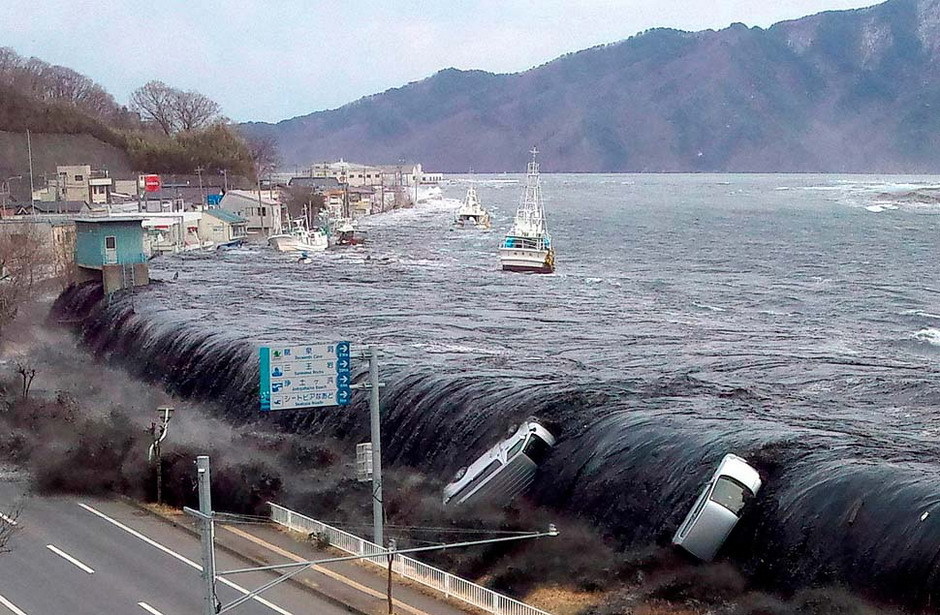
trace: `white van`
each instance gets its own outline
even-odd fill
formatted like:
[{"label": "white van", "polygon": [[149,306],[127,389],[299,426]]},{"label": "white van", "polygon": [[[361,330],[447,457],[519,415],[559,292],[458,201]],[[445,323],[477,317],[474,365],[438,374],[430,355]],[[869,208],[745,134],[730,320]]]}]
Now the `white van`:
[{"label": "white van", "polygon": [[445,487],[443,494],[444,505],[460,505],[490,499],[505,505],[520,493],[527,489],[533,481],[536,469],[548,455],[556,440],[550,432],[530,418],[525,422],[508,438],[490,449],[469,466],[458,471],[453,481]]}]

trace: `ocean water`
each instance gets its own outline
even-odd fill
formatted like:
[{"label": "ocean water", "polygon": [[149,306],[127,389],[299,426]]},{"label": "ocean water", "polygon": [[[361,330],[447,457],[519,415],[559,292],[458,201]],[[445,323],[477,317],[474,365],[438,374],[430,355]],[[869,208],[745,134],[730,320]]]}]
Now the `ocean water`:
[{"label": "ocean water", "polygon": [[[785,589],[816,583],[843,583],[919,606],[940,596],[940,177],[764,175],[543,175],[543,194],[558,261],[555,275],[530,275],[499,272],[495,250],[522,194],[522,175],[451,177],[442,188],[446,199],[364,220],[370,243],[359,248],[314,255],[310,265],[259,246],[153,260],[151,277],[162,282],[108,305],[87,287],[63,295],[60,308],[86,316],[85,340],[95,351],[116,357],[185,396],[223,400],[234,422],[257,418],[256,345],[345,339],[383,349],[383,439],[387,461],[447,477],[521,418],[534,414],[552,425],[561,438],[531,497],[587,519],[626,548],[668,540],[717,462],[728,451],[747,457],[761,470],[766,486],[722,553],[757,579]],[[357,442],[369,433],[363,399],[346,409],[283,414],[273,418],[292,430],[334,434]],[[495,221],[490,231],[451,230],[452,214],[471,180]]]}]

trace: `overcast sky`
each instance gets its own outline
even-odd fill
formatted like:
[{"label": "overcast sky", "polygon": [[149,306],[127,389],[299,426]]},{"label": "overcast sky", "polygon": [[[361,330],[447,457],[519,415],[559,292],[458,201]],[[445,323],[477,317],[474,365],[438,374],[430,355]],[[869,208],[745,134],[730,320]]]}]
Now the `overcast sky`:
[{"label": "overcast sky", "polygon": [[760,27],[821,11],[869,6],[877,2],[858,0],[544,0],[540,2],[518,0],[151,0],[1,0],[5,15],[0,21],[0,45],[81,71],[104,85],[123,104],[133,89],[154,78],[179,88],[197,90],[217,100],[231,119],[274,121],[342,105],[361,97],[426,77],[443,68],[480,69],[496,72],[517,72],[548,61],[564,53],[623,39],[651,27],[673,27],[687,30],[720,29],[735,21]]}]

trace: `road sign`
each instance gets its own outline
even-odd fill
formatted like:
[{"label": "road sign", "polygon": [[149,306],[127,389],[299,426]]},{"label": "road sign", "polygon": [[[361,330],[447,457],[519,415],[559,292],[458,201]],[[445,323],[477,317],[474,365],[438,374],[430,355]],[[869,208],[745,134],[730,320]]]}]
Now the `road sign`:
[{"label": "road sign", "polygon": [[344,341],[327,344],[313,344],[297,346],[261,347],[259,351],[260,361],[260,403],[262,411],[345,405],[351,402],[350,343]]},{"label": "road sign", "polygon": [[161,179],[159,175],[144,175],[143,178],[144,190],[147,192],[158,192],[161,187]]}]

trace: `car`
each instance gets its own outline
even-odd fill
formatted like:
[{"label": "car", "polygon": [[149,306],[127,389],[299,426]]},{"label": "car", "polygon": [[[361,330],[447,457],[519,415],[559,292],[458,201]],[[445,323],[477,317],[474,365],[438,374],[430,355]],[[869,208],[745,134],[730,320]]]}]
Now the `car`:
[{"label": "car", "polygon": [[531,485],[537,468],[545,459],[556,442],[555,437],[537,421],[530,418],[519,426],[510,436],[487,451],[468,466],[461,469],[443,491],[443,501],[445,505],[465,505],[487,500],[506,505]]},{"label": "car", "polygon": [[739,520],[749,501],[755,497],[762,485],[759,473],[742,458],[732,454],[726,454],[673,537],[672,543],[682,548],[700,560],[711,562]]}]

